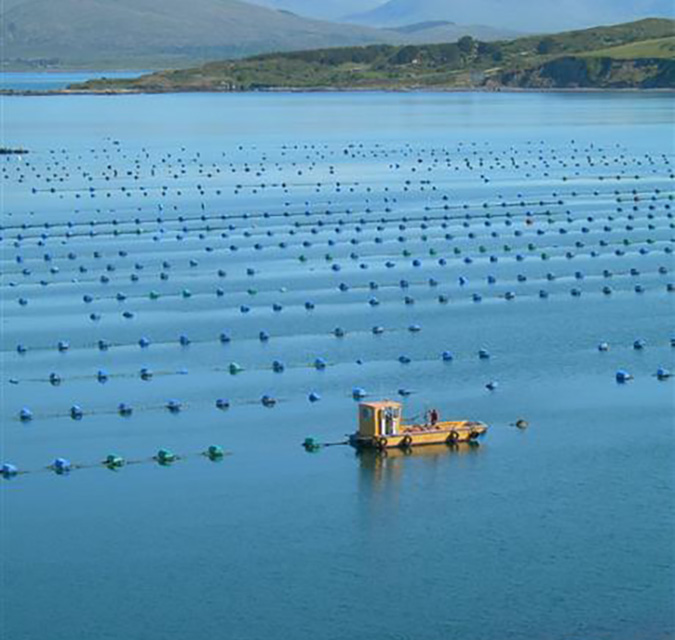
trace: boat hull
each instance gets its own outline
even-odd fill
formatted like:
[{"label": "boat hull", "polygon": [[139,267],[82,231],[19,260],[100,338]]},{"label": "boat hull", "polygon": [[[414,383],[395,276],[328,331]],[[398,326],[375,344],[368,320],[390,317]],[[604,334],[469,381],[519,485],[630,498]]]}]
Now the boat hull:
[{"label": "boat hull", "polygon": [[359,434],[355,434],[350,437],[350,444],[356,448],[374,448],[378,449],[399,448],[405,449],[419,446],[445,444],[452,445],[476,441],[482,438],[487,433],[487,427],[484,423],[466,422],[458,422],[456,423],[441,423],[435,427],[424,426],[416,427],[410,427],[400,433],[381,436],[365,437]]}]

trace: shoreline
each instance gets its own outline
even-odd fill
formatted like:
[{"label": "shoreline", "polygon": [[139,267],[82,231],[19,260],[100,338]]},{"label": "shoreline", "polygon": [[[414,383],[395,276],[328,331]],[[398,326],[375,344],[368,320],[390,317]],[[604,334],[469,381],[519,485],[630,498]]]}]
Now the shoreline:
[{"label": "shoreline", "polygon": [[293,87],[271,87],[246,90],[179,88],[150,90],[152,89],[77,89],[27,90],[0,89],[0,97],[38,97],[61,96],[120,96],[139,95],[216,94],[293,93],[439,93],[593,93],[641,93],[650,94],[661,93],[668,94],[675,93],[675,88],[637,88],[633,87],[611,88],[588,87],[435,87]]}]

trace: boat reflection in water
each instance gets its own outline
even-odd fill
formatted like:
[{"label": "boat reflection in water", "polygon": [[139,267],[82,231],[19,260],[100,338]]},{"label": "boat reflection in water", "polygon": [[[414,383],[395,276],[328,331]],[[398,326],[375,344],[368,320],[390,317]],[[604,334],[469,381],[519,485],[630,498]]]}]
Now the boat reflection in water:
[{"label": "boat reflection in water", "polygon": [[413,482],[417,478],[422,477],[424,482],[433,482],[446,483],[456,480],[456,473],[461,471],[457,466],[464,467],[486,450],[486,445],[473,441],[454,445],[440,444],[405,449],[395,448],[380,450],[366,448],[357,450],[355,454],[359,462],[359,488],[365,493],[389,492],[393,490],[397,493],[407,475],[407,480]]}]

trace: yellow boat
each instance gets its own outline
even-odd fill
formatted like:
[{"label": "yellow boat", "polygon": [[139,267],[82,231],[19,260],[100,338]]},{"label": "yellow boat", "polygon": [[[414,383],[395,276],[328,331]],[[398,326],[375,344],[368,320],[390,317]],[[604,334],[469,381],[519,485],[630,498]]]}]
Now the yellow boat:
[{"label": "yellow boat", "polygon": [[394,447],[405,449],[416,446],[446,444],[452,445],[475,441],[484,436],[488,428],[485,423],[465,420],[457,421],[442,421],[436,409],[427,412],[424,423],[403,424],[401,403],[386,400],[378,402],[364,402],[359,404],[359,431],[350,436],[349,443],[356,448],[370,447],[382,450]]}]

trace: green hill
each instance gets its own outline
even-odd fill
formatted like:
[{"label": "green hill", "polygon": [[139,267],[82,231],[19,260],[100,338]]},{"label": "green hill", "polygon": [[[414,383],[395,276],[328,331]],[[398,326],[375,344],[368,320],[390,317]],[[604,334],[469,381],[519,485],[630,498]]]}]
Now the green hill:
[{"label": "green hill", "polygon": [[[672,46],[675,21],[661,19],[650,19],[634,23],[552,35],[486,43],[466,37],[455,43],[395,46],[389,45],[324,49],[260,55],[242,60],[211,63],[197,68],[151,74],[132,81],[93,81],[76,86],[75,90],[102,91],[238,91],[268,89],[347,89],[472,88],[527,87],[534,88],[674,88],[675,62]],[[631,49],[635,55],[626,58]]]}]

